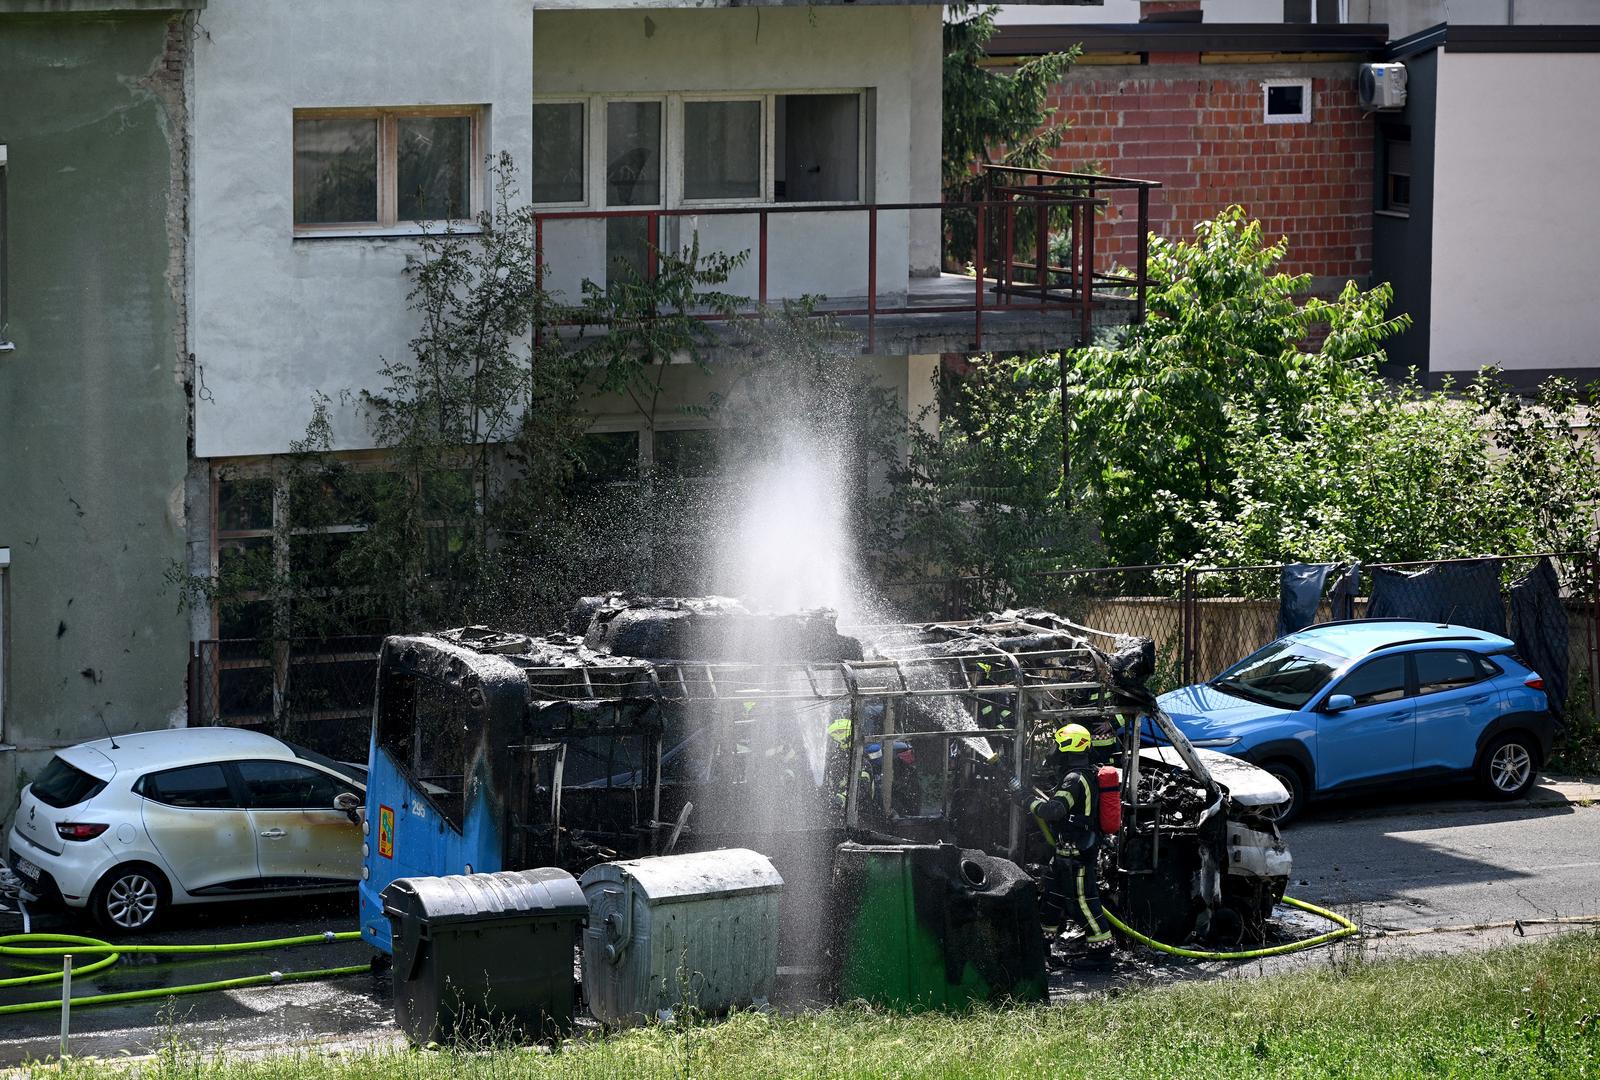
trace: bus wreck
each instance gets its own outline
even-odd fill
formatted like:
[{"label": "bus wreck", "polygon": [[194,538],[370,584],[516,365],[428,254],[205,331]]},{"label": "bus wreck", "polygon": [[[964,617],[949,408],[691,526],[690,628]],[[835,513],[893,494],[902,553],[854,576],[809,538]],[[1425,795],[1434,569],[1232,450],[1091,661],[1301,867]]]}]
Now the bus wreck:
[{"label": "bus wreck", "polygon": [[363,935],[376,949],[391,950],[380,894],[394,878],[557,866],[576,872],[607,860],[738,846],[765,854],[784,876],[784,962],[804,968],[828,963],[807,948],[828,940],[842,851],[863,845],[933,846],[1024,866],[1049,860],[1039,833],[1005,794],[1008,777],[1033,785],[1057,726],[1076,721],[1116,734],[1106,754],[1120,770],[1124,827],[1101,853],[1107,904],[1131,927],[1160,941],[1258,942],[1287,881],[1291,860],[1269,814],[1287,793],[1261,770],[1191,745],[1158,709],[1145,683],[1154,666],[1151,642],[1102,634],[1043,611],[1008,611],[961,622],[861,626],[841,633],[832,612],[762,613],[727,598],[642,598],[615,594],[579,601],[564,631],[535,638],[476,627],[386,639],[380,658],[368,788],[368,834],[360,893]]}]

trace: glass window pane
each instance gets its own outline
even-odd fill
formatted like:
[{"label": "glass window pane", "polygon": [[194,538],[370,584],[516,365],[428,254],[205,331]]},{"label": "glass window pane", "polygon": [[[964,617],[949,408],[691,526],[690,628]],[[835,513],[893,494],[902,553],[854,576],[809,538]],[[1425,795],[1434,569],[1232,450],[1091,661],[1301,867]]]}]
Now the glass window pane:
[{"label": "glass window pane", "polygon": [[655,463],[658,470],[665,476],[677,479],[700,479],[712,477],[717,472],[717,433],[710,429],[656,431],[654,438]]},{"label": "glass window pane", "polygon": [[1461,651],[1429,651],[1417,653],[1415,658],[1420,694],[1425,695],[1443,692],[1475,684],[1483,677],[1476,657],[1469,653]]},{"label": "glass window pane", "polygon": [[733,199],[758,198],[761,194],[761,103],[757,101],[692,101],[684,103],[684,197],[688,199]]},{"label": "glass window pane", "polygon": [[639,472],[639,431],[625,432],[588,433],[580,437],[578,448],[578,479],[583,482],[601,484],[637,480]]},{"label": "glass window pane", "polygon": [[152,800],[178,807],[207,808],[226,808],[238,806],[220,765],[206,764],[152,774],[144,778],[143,794]]},{"label": "glass window pane", "polygon": [[859,198],[860,138],[860,96],[856,94],[808,94],[780,96],[775,120],[780,157],[778,174],[783,180],[777,196],[780,201],[852,201]]},{"label": "glass window pane", "polygon": [[536,203],[574,203],[584,201],[584,107],[581,102],[537,104],[533,106],[532,131],[532,200]]},{"label": "glass window pane", "polygon": [[273,482],[269,477],[251,478],[219,479],[217,483],[217,528],[219,532],[269,530],[272,526]]},{"label": "glass window pane", "polygon": [[613,206],[652,206],[661,203],[660,179],[661,161],[661,103],[653,101],[621,101],[607,103],[607,204]]},{"label": "glass window pane", "polygon": [[260,760],[236,762],[245,784],[252,809],[332,809],[334,799],[341,791],[352,789],[340,785],[327,775],[296,763],[281,761]]},{"label": "glass window pane", "polygon": [[471,216],[470,193],[471,163],[471,118],[464,117],[402,117],[397,120],[397,218],[403,221],[424,221],[467,218]]},{"label": "glass window pane", "polygon": [[1354,698],[1356,707],[1399,700],[1405,696],[1406,675],[1404,656],[1394,655],[1369,661],[1355,670],[1333,689],[1333,693],[1347,694]]},{"label": "glass window pane", "polygon": [[372,118],[342,119],[296,119],[294,142],[294,220],[296,224],[373,224],[377,222],[377,120]]}]

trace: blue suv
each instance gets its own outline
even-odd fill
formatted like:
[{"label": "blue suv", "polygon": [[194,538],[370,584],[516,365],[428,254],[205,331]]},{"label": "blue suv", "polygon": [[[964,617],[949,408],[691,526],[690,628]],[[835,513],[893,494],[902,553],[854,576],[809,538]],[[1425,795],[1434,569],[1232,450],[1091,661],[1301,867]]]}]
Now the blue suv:
[{"label": "blue suv", "polygon": [[1561,730],[1550,710],[1541,678],[1515,655],[1510,639],[1466,627],[1402,620],[1370,619],[1316,625],[1272,642],[1210,681],[1163,694],[1158,703],[1196,745],[1238,756],[1272,772],[1291,794],[1277,818],[1286,823],[1313,797],[1384,787],[1475,777],[1489,798],[1512,799],[1527,795]]}]

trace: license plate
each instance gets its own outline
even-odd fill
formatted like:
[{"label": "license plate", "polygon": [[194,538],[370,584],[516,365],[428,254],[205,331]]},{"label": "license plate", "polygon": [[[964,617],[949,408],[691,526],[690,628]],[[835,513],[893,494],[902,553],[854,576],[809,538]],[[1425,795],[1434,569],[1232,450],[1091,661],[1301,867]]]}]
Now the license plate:
[{"label": "license plate", "polygon": [[31,862],[19,856],[14,860],[14,867],[17,872],[32,881],[37,882],[41,873],[41,869]]}]

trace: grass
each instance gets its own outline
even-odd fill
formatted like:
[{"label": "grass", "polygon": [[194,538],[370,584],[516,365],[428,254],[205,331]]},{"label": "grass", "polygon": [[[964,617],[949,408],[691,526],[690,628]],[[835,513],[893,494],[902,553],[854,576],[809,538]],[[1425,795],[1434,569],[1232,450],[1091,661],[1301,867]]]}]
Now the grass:
[{"label": "grass", "polygon": [[1280,976],[1167,986],[1049,1007],[980,1010],[959,1015],[895,1015],[855,1005],[788,1018],[746,1012],[720,1023],[670,1029],[658,1027],[568,1042],[554,1053],[511,1048],[472,1053],[384,1050],[333,1056],[304,1052],[250,1059],[182,1050],[180,1045],[137,1065],[69,1060],[61,1076],[93,1080],[134,1070],[142,1080],[514,1080],[526,1077],[991,1077],[1273,1077],[1600,1077],[1600,933],[1574,933],[1551,940],[1472,954],[1394,961],[1346,960]]}]

